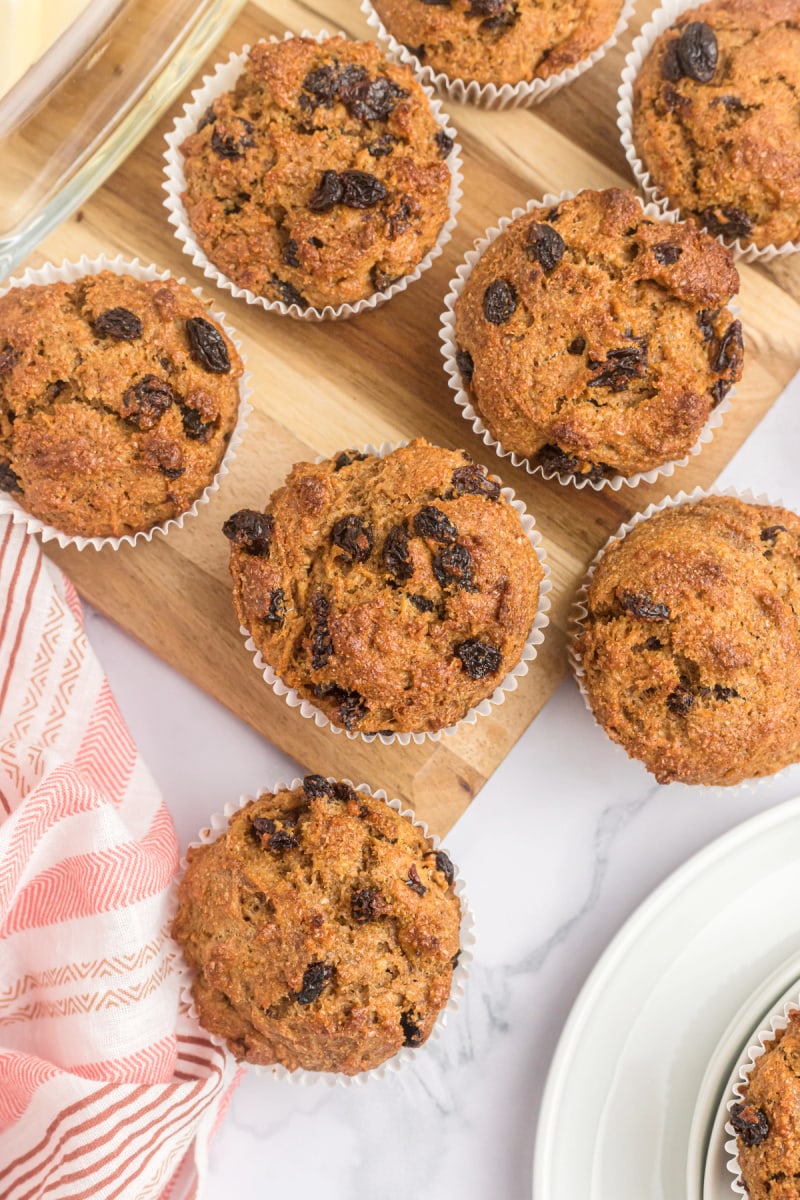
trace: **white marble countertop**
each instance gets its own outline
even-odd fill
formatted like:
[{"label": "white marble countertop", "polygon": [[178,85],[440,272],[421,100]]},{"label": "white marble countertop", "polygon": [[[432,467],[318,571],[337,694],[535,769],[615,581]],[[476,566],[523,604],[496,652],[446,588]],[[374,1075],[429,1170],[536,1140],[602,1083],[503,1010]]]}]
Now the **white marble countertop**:
[{"label": "white marble countertop", "polygon": [[[204,1200],[283,1196],[348,1200],[518,1200],[531,1196],[531,1168],[537,1114],[550,1060],[564,1020],[590,968],[624,920],[666,875],[709,841],[749,816],[800,793],[800,764],[759,787],[756,793],[657,785],[594,726],[572,681],[564,683],[445,841],[467,883],[476,918],[477,950],[465,1001],[438,1041],[401,1075],[361,1087],[328,1089],[247,1077],[239,1088],[212,1148],[210,1179]],[[126,719],[172,810],[183,846],[228,798],[298,774],[296,765],[96,613],[88,613],[87,627]],[[719,483],[760,492],[800,510],[796,447],[800,444],[800,381],[799,376],[725,471]]]}]

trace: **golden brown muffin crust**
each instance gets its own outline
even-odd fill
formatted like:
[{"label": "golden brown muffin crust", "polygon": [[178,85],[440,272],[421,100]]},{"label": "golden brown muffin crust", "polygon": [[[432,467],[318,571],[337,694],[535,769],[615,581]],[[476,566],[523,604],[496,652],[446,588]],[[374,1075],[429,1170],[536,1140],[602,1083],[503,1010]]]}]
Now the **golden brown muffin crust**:
[{"label": "golden brown muffin crust", "polygon": [[445,851],[433,851],[421,830],[381,801],[319,776],[307,776],[301,788],[261,796],[230,818],[228,829],[212,844],[190,849],[172,932],[196,973],[193,989],[201,1024],[226,1040],[235,1057],[254,1063],[355,1074],[378,1065],[406,1045],[419,1046],[427,1039],[450,992],[454,962],[459,952],[460,905],[453,886],[454,869]]},{"label": "golden brown muffin crust", "polygon": [[766,1045],[764,1054],[756,1058],[749,1080],[742,1092],[742,1102],[733,1106],[730,1117],[737,1134],[737,1154],[742,1178],[751,1200],[800,1200],[800,1012],[791,1011],[786,1029],[777,1031],[773,1041]]}]

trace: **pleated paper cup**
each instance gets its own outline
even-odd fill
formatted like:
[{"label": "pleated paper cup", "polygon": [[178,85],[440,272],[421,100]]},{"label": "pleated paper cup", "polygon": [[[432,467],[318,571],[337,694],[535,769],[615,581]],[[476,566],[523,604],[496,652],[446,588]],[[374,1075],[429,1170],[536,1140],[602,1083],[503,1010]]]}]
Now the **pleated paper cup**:
[{"label": "pleated paper cup", "polygon": [[[460,1008],[469,974],[469,966],[473,959],[474,933],[474,919],[457,866],[454,864],[454,891],[459,901],[461,911],[458,961],[453,971],[450,994],[446,1005],[441,1009],[429,1038],[419,1048],[404,1047],[379,1066],[352,1076],[337,1072],[313,1072],[301,1068],[291,1071],[279,1064],[267,1066],[243,1064],[258,1076],[277,1079],[306,1086],[320,1084],[330,1087],[362,1086],[368,1082],[387,1078],[410,1066],[425,1049],[439,1039],[448,1022]],[[230,818],[247,805],[263,796],[301,787],[304,780],[296,778],[290,784],[278,783],[253,795],[244,794],[235,802],[228,802],[222,812],[214,813],[189,847],[194,848],[214,842],[228,827]],[[440,839],[429,832],[426,823],[417,818],[412,810],[403,808],[399,799],[389,799],[384,789],[373,790],[366,784],[355,785],[349,780],[341,780],[359,792],[381,801],[420,830],[433,852],[440,848]],[[195,973],[185,960],[181,948],[173,942],[177,962],[182,973],[181,1004],[193,1019],[200,1020],[192,992],[192,983]],[[176,880],[173,914],[177,911],[177,890],[189,860],[184,856],[181,861],[180,879]],[[213,1042],[229,1054],[225,1041],[214,1034],[209,1034]],[[329,776],[329,782],[339,782]]]},{"label": "pleated paper cup", "polygon": [[[652,504],[623,523],[594,556],[573,602],[568,621],[567,655],[571,670],[588,711],[598,727],[626,760],[632,761],[623,746],[612,739],[594,716],[585,680],[585,673],[576,641],[583,632],[588,610],[588,594],[595,571],[606,552],[612,545],[621,540],[640,523],[666,509],[694,504],[703,499],[714,496],[731,497],[748,504],[786,507],[780,499],[774,500],[764,495],[730,487],[722,489],[704,489],[699,486],[689,493],[683,491]],[[780,775],[780,771],[767,775],[754,777],[733,785],[701,784],[685,786],[708,787],[723,787],[729,796],[741,792],[753,792],[758,786]],[[644,767],[640,759],[633,759]]]},{"label": "pleated paper cup", "polygon": [[[451,240],[460,208],[463,182],[461,152],[456,132],[449,124],[449,119],[429,87],[423,86],[435,120],[442,131],[454,141],[447,162],[451,178],[448,202],[449,216],[443,225],[434,244],[413,271],[392,283],[388,288],[354,304],[328,305],[321,309],[274,301],[237,285],[211,262],[198,243],[190,224],[183,200],[186,184],[181,146],[188,136],[194,133],[203,114],[217,97],[233,89],[245,66],[250,46],[246,45],[240,53],[232,53],[226,61],[217,65],[213,73],[203,78],[202,86],[192,93],[192,97],[166,138],[164,190],[168,219],[183,250],[200,270],[219,287],[228,291],[235,297],[272,312],[306,321],[318,321],[344,319],[381,306],[421,277]],[[321,44],[331,37],[325,30],[317,35],[304,31],[298,35],[290,33],[268,39],[273,43],[289,40],[296,36],[310,38]]]},{"label": "pleated paper cup", "polygon": [[[40,520],[29,513],[15,500],[12,494],[0,492],[0,516],[9,515],[14,523],[23,525],[30,533],[38,535],[44,544],[53,540],[61,547],[74,546],[79,550],[108,548],[116,550],[121,546],[151,541],[155,534],[167,535],[171,529],[182,528],[187,518],[195,516],[218,489],[223,478],[228,474],[245,431],[248,416],[252,410],[249,400],[252,391],[250,375],[247,371],[241,342],[221,312],[209,309],[209,317],[223,329],[241,357],[245,369],[239,381],[239,397],[238,416],[227,447],[213,480],[185,512],[151,528],[116,537],[94,537],[70,536],[61,530]],[[28,268],[21,276],[12,278],[0,292],[0,298],[13,289],[61,282],[72,283],[88,275],[107,270],[119,275],[127,275],[142,281],[167,280],[172,274],[153,265],[144,265],[136,258],[129,260],[120,255],[110,260],[104,254],[92,259],[85,255],[75,262],[64,261],[59,265],[49,263],[38,269]],[[191,292],[208,308],[208,301],[200,289],[196,288]],[[176,282],[186,286],[186,280],[181,277]]]},{"label": "pleated paper cup", "polygon": [[[305,698],[295,689],[288,686],[264,659],[246,628],[240,627],[246,648],[253,656],[254,664],[276,695],[282,696],[288,705],[321,728],[326,727],[334,734],[344,733],[348,738],[372,742],[377,739],[383,744],[422,744],[427,741],[440,741],[444,735],[451,736],[464,726],[474,725],[479,717],[489,715],[493,709],[503,704],[507,696],[517,689],[520,679],[527,674],[530,664],[536,657],[549,620],[551,582],[550,573],[541,536],[535,526],[535,521],[511,488],[501,486],[501,495],[519,515],[521,526],[535,552],[543,571],[536,614],[519,661],[489,696],[472,708],[458,722],[441,730],[409,733],[373,734],[346,730],[330,721],[327,715]],[[383,443],[379,448],[368,444],[360,451],[366,455],[383,457],[409,443],[404,441],[396,443]],[[494,482],[502,483],[497,477],[489,475]]]},{"label": "pleated paper cup", "polygon": [[[548,480],[557,479],[560,484],[599,491],[607,487],[617,492],[624,486],[635,487],[642,483],[651,484],[661,477],[671,477],[677,468],[683,467],[711,441],[735,395],[735,388],[712,410],[696,442],[689,452],[678,460],[672,460],[652,469],[629,476],[616,475],[594,479],[587,475],[582,477],[550,470],[513,451],[506,449],[487,427],[478,412],[464,383],[457,361],[456,319],[455,306],[474,268],[488,247],[517,219],[537,209],[547,209],[576,196],[573,191],[563,191],[560,195],[548,194],[540,200],[529,200],[524,208],[515,208],[510,215],[502,218],[479,239],[465,257],[450,285],[441,317],[439,337],[449,386],[455,393],[455,401],[475,434],[501,458],[509,458],[515,467],[523,467],[530,475],[539,475]],[[637,197],[646,217],[672,225],[679,219],[676,213],[665,214],[653,203],[644,204]],[[732,315],[736,315],[736,306],[729,306]]]},{"label": "pleated paper cup", "polygon": [[425,64],[390,33],[369,0],[361,0],[361,10],[369,24],[392,57],[410,66],[421,82],[432,87],[452,100],[495,110],[532,106],[555,94],[597,64],[616,43],[625,31],[635,8],[635,0],[625,0],[613,33],[608,40],[577,64],[549,77],[509,84],[480,83],[450,76]]},{"label": "pleated paper cup", "polygon": [[[657,205],[663,214],[673,219],[681,218],[680,211],[660,189],[637,153],[633,138],[633,89],[634,81],[655,42],[683,12],[698,7],[697,0],[665,0],[634,40],[632,48],[626,58],[618,94],[618,126],[626,156],[637,182],[649,200]],[[759,261],[766,263],[778,256],[794,253],[800,250],[800,242],[786,242],[779,246],[771,245],[761,248],[742,239],[730,240],[719,235],[716,240],[733,251],[736,257],[744,263]]]}]

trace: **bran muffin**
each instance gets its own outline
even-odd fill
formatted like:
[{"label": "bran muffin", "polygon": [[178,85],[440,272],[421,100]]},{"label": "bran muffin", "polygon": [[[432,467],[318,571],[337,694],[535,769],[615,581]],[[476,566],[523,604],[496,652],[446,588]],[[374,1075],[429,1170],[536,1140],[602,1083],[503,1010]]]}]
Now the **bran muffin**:
[{"label": "bran muffin", "polygon": [[550,473],[596,480],[615,475],[630,476],[683,457],[695,444],[711,412],[742,373],[742,328],[725,306],[740,286],[731,253],[692,223],[666,223],[648,219],[632,191],[587,190],[548,209],[537,207],[516,219],[482,252],[455,303],[456,363],[473,405],[495,440]]},{"label": "bran muffin", "polygon": [[800,240],[800,124],[797,109],[800,86],[800,0],[715,0],[682,13],[655,42],[633,85],[633,136],[637,152],[656,189],[685,215],[694,214],[712,234],[762,247]]},{"label": "bran muffin", "polygon": [[373,0],[374,6],[388,32],[409,49],[423,65],[452,78],[501,85],[548,78],[580,63],[611,37],[623,8],[621,0],[490,0]]},{"label": "bran muffin", "polygon": [[800,1200],[800,1031],[800,1012],[794,1010],[789,1013],[788,1027],[776,1031],[773,1041],[766,1044],[764,1053],[756,1058],[747,1083],[741,1089],[742,1101],[732,1106],[729,1118],[737,1136],[737,1157],[742,1181],[751,1200]]},{"label": "bran muffin", "polygon": [[433,116],[429,100],[407,66],[390,63],[374,43],[357,43],[337,35],[320,43],[306,36],[253,46],[234,89],[216,98],[182,147],[186,188],[183,198],[190,226],[208,259],[237,285],[269,300],[306,308],[353,304],[387,288],[414,269],[433,247],[447,218],[451,175],[446,162],[454,144]]},{"label": "bran muffin", "polygon": [[322,710],[335,725],[368,734],[435,731],[458,722],[473,706],[488,697],[518,663],[535,618],[543,571],[518,514],[492,479],[463,452],[437,448],[419,439],[383,457],[346,452],[319,464],[296,463],[283,486],[271,496],[264,513],[244,509],[226,521],[223,531],[232,542],[230,561],[236,614],[265,660],[288,686]]},{"label": "bran muffin", "polygon": [[196,973],[192,989],[202,1025],[225,1040],[235,1057],[246,1062],[352,1075],[378,1066],[403,1047],[424,1044],[449,997],[454,965],[459,953],[460,904],[454,889],[454,868],[445,851],[435,851],[420,829],[385,803],[345,784],[310,774],[297,789],[263,794],[231,817],[228,828],[211,844],[190,848],[172,932]]},{"label": "bran muffin", "polygon": [[800,758],[800,522],[800,517],[782,508],[745,503],[732,497],[714,496],[662,510],[611,543],[598,562],[588,586],[587,613],[574,644],[575,657],[583,670],[586,693],[597,723],[634,758],[640,759],[659,781],[726,786],[773,773]]},{"label": "bran muffin", "polygon": [[13,288],[0,299],[0,488],[10,493],[28,513],[73,537],[115,537],[147,530],[187,511],[212,481],[220,465],[237,418],[242,363],[236,349],[189,288],[173,279],[146,281],[106,271],[70,282]]}]

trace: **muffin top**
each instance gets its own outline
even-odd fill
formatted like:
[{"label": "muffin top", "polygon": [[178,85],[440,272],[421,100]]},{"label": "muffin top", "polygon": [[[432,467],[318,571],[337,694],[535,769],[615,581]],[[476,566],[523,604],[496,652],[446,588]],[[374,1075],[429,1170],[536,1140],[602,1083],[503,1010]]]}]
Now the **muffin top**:
[{"label": "muffin top", "polygon": [[476,410],[501,446],[565,477],[631,475],[684,456],[695,443],[711,411],[742,373],[742,327],[725,306],[740,284],[730,252],[691,223],[672,224],[648,219],[632,191],[610,190],[584,192],[549,209],[538,208],[514,220],[485,251],[473,269],[455,305],[458,368]]},{"label": "muffin top", "polygon": [[766,1045],[764,1054],[756,1059],[747,1084],[742,1091],[742,1102],[734,1105],[729,1116],[737,1135],[737,1154],[742,1179],[752,1200],[797,1200],[800,1167],[800,1011],[790,1011],[787,1028],[776,1032],[774,1040]]},{"label": "muffin top", "polygon": [[300,36],[278,43],[261,42],[252,47],[235,89],[216,98],[182,148],[186,186],[183,200],[194,235],[210,261],[236,284],[268,299],[303,308],[355,303],[385,289],[413,270],[433,247],[449,213],[450,172],[445,161],[453,144],[435,120],[427,97],[407,67],[389,62],[374,43],[358,43],[337,35],[321,43]]},{"label": "muffin top", "polygon": [[499,85],[550,77],[581,62],[611,37],[623,7],[621,0],[443,0],[374,0],[374,6],[389,32],[425,65],[454,79]]},{"label": "muffin top", "polygon": [[148,529],[186,511],[214,479],[236,421],[242,363],[233,345],[189,288],[173,279],[146,281],[106,271],[73,282],[13,288],[0,301],[0,485],[32,515],[72,536],[115,537]]},{"label": "muffin top", "polygon": [[232,541],[230,564],[236,613],[266,661],[284,681],[345,729],[364,733],[433,731],[453,724],[493,691],[519,660],[536,613],[542,569],[515,509],[465,452],[436,448],[420,438],[382,458],[349,451],[320,464],[296,463],[285,484],[270,499],[264,514],[244,509],[225,522],[224,532]]},{"label": "muffin top", "polygon": [[231,817],[228,828],[214,843],[190,849],[172,932],[196,972],[193,989],[200,1021],[210,1031],[226,1039],[235,1057],[254,1063],[353,1074],[376,1067],[403,1047],[425,1043],[449,995],[454,964],[459,952],[460,905],[453,886],[454,868],[445,851],[434,851],[420,828],[385,804],[345,784],[311,774],[297,789],[264,794]]},{"label": "muffin top", "polygon": [[782,508],[745,503],[732,497],[717,496],[663,510],[640,522],[624,538],[614,540],[597,565],[588,590],[588,614],[575,648],[585,672],[585,685],[596,720],[633,757],[641,760],[662,784],[678,780],[690,784],[729,785],[776,771],[800,758],[800,517]]},{"label": "muffin top", "polygon": [[684,214],[695,214],[711,233],[762,247],[800,239],[800,125],[797,108],[800,85],[800,0],[716,0],[682,13],[656,41],[634,83],[633,133],[636,149],[659,192]]}]

